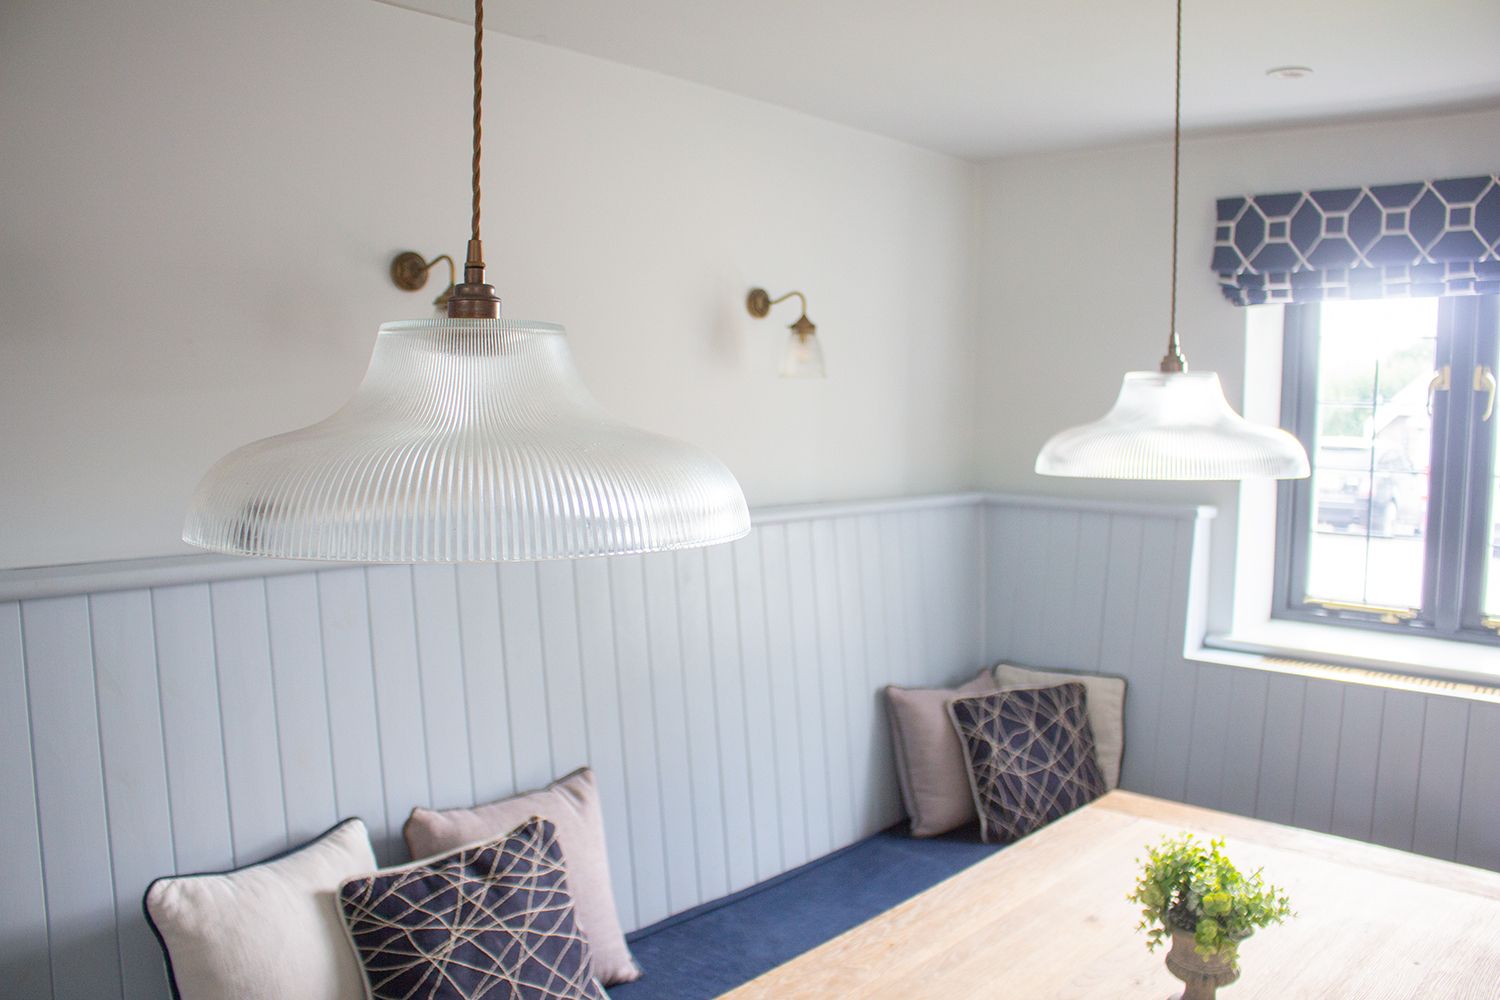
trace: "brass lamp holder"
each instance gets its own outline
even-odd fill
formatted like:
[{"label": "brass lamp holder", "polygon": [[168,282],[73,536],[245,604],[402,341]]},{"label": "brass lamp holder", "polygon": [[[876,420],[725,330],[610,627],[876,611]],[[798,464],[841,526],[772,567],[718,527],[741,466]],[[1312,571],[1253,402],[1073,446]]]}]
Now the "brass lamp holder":
[{"label": "brass lamp holder", "polygon": [[766,318],[772,307],[793,297],[800,299],[802,310],[799,319],[788,327],[804,342],[816,333],[816,326],[807,318],[807,298],[801,291],[791,291],[773,300],[765,289],[757,287],[751,289],[747,296],[746,305],[748,313],[755,318]]},{"label": "brass lamp holder", "polygon": [[[464,281],[456,285],[447,303],[448,318],[479,319],[497,319],[500,314],[501,301],[494,287],[484,281],[485,264],[483,260],[482,243],[476,236],[469,241],[467,257],[464,267]],[[478,196],[476,179],[475,198],[475,215],[476,221]],[[478,232],[477,221],[473,231]]]},{"label": "brass lamp holder", "polygon": [[1181,350],[1179,336],[1175,329],[1170,334],[1167,352],[1160,361],[1159,370],[1163,373],[1183,373],[1188,370],[1187,361]]}]

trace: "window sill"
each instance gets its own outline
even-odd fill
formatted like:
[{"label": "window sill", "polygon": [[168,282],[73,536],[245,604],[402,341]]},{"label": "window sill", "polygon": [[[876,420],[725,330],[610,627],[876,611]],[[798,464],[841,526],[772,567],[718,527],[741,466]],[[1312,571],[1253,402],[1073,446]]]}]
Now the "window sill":
[{"label": "window sill", "polygon": [[[1500,654],[1492,646],[1416,636],[1391,635],[1309,623],[1274,620],[1226,635],[1209,635],[1189,657],[1196,660],[1245,666],[1259,665],[1271,669],[1329,667],[1333,674],[1349,677],[1351,669],[1390,675],[1405,675],[1413,685],[1426,690],[1446,682],[1465,686],[1477,685],[1500,701]],[[1390,676],[1389,680],[1400,681],[1402,676]],[[1471,694],[1471,689],[1452,693]]]}]

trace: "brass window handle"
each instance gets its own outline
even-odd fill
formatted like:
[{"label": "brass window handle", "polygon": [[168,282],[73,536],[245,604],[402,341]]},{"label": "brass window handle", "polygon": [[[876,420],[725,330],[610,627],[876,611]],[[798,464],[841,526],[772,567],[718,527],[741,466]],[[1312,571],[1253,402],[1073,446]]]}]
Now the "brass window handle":
[{"label": "brass window handle", "polygon": [[1483,423],[1489,421],[1494,414],[1497,388],[1496,376],[1486,365],[1477,365],[1474,370],[1473,383],[1473,389],[1476,393],[1485,392],[1487,396],[1484,412],[1480,419]]},{"label": "brass window handle", "polygon": [[1451,366],[1444,365],[1434,373],[1429,383],[1427,393],[1426,411],[1428,416],[1432,416],[1435,393],[1439,391],[1449,391],[1451,387]]},{"label": "brass window handle", "polygon": [[1306,598],[1304,604],[1319,606],[1326,610],[1364,613],[1378,616],[1383,623],[1394,624],[1414,619],[1417,615],[1417,610],[1408,608],[1352,602]]}]

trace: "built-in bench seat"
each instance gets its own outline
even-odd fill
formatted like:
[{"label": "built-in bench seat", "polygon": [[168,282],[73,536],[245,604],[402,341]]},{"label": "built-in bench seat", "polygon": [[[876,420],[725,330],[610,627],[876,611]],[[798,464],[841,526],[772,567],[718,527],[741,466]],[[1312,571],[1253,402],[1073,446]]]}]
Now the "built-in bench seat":
[{"label": "built-in bench seat", "polygon": [[632,951],[646,974],[638,981],[609,989],[611,1000],[706,1000],[728,991],[887,910],[995,852],[999,847],[980,843],[977,825],[936,838],[915,840],[896,828],[883,832],[765,882],[666,919],[629,935]]}]

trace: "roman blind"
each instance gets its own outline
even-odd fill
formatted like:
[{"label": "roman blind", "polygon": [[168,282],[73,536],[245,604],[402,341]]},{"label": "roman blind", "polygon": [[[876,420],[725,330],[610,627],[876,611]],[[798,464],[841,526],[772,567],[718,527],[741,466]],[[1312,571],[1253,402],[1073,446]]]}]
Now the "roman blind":
[{"label": "roman blind", "polygon": [[1236,306],[1342,299],[1500,293],[1500,175],[1491,174],[1443,180],[1223,198],[1218,200],[1213,265],[1226,298]]}]

